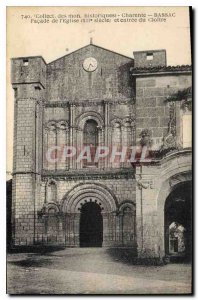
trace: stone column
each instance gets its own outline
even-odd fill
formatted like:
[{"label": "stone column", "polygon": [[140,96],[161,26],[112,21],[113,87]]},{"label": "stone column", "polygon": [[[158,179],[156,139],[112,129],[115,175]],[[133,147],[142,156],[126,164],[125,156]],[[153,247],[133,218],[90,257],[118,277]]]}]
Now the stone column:
[{"label": "stone column", "polygon": [[[104,140],[104,129],[105,128],[101,127],[99,128],[98,129],[98,133],[99,141],[98,146],[105,146],[104,143],[105,145]],[[103,167],[104,169],[105,165],[106,158],[101,158],[103,159],[99,159],[98,166],[101,170]]]},{"label": "stone column", "polygon": [[60,215],[58,217],[58,227],[59,225],[58,231],[59,235],[58,233],[58,242],[62,244],[64,243],[64,239],[63,228],[63,217],[64,216]]},{"label": "stone column", "polygon": [[154,258],[159,257],[160,253],[158,252],[160,251],[158,227],[159,225],[157,221],[158,220],[157,215],[157,202],[158,190],[154,186],[154,180],[153,175],[148,174],[148,169],[145,168],[144,173],[140,170],[144,167],[138,167],[136,170],[136,178],[137,182],[136,195],[136,226],[137,238],[138,252],[138,256],[144,258]]},{"label": "stone column", "polygon": [[74,229],[75,227],[74,222],[75,218],[75,214],[71,213],[72,214],[68,214],[69,219],[68,222],[69,220],[68,225],[68,244],[71,248],[71,246],[75,246],[75,236]]},{"label": "stone column", "polygon": [[43,168],[47,170],[48,170],[48,161],[46,156],[48,149],[48,138],[49,130],[46,126],[46,128],[44,128],[43,133],[44,134],[43,141],[44,139],[43,146]]},{"label": "stone column", "polygon": [[[75,126],[73,126],[73,145],[76,149],[80,146],[78,144],[77,133],[77,127]],[[75,156],[77,155],[73,156],[73,169],[77,169],[77,156]]]},{"label": "stone column", "polygon": [[76,247],[79,247],[80,245],[80,231],[79,233],[80,225],[80,213],[75,213],[74,220],[74,243]]},{"label": "stone column", "polygon": [[[123,124],[121,127],[121,132],[120,147],[120,151],[121,151],[124,149],[122,148],[127,146],[127,129]],[[126,166],[126,163],[124,162],[120,162],[120,167],[122,168]],[[120,159],[121,161],[121,157],[120,155]]]},{"label": "stone column", "polygon": [[119,245],[120,245],[120,214],[116,216],[116,244]]},{"label": "stone column", "polygon": [[64,214],[64,228],[65,244],[66,246],[70,246],[70,214]]},{"label": "stone column", "polygon": [[[81,128],[77,128],[77,158],[79,154],[83,147],[83,130]],[[83,163],[81,159],[78,163],[77,161],[77,169],[82,169],[83,165]]]},{"label": "stone column", "polygon": [[119,245],[123,245],[123,213],[119,213]]},{"label": "stone column", "polygon": [[[66,146],[69,146],[69,129],[67,126],[66,131],[66,138],[65,136],[66,140],[65,143],[66,141]],[[66,158],[65,161],[65,167],[67,171],[69,168],[69,158]]]},{"label": "stone column", "polygon": [[[75,123],[75,105],[71,103],[70,106],[70,146],[76,147],[75,138],[75,131],[76,133],[74,126],[75,126],[74,121]],[[70,159],[70,168],[73,169],[75,168],[75,158],[73,157],[71,158]]]},{"label": "stone column", "polygon": [[[47,149],[50,149],[52,147],[57,146],[57,129],[54,124],[53,126],[52,124],[48,130],[48,142]],[[53,162],[48,162],[48,170],[52,170],[55,171],[57,167],[57,162],[55,161],[51,161]],[[54,154],[57,151],[53,151],[53,156]],[[55,158],[55,156],[52,157]]]},{"label": "stone column", "polygon": [[112,236],[113,234],[112,239],[112,241],[114,245],[117,245],[117,219],[116,212],[113,212],[112,215]]},{"label": "stone column", "polygon": [[[105,100],[104,104],[105,118],[104,138],[105,142],[105,146],[109,146],[109,102],[106,102]],[[109,166],[109,160],[107,159],[105,159],[105,168],[108,168]]]},{"label": "stone column", "polygon": [[137,236],[136,234],[137,243],[137,247],[138,257],[141,257],[143,250],[143,210],[142,205],[143,207],[142,198],[142,185],[140,184],[141,174],[141,167],[136,167],[136,178],[137,182],[136,187],[136,230]]},{"label": "stone column", "polygon": [[63,154],[63,147],[65,146],[66,140],[66,126],[60,125],[57,129],[57,144],[60,148],[61,146],[61,151],[58,151],[58,155],[57,168],[59,170],[65,170],[66,164],[65,160],[66,160]]},{"label": "stone column", "polygon": [[103,213],[102,211],[103,223],[103,247],[109,246],[109,230],[108,213]]}]

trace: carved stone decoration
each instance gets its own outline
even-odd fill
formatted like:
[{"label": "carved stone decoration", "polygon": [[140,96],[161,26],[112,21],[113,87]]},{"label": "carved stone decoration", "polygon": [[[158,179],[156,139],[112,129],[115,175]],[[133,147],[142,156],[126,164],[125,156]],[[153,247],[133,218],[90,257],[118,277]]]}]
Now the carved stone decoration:
[{"label": "carved stone decoration", "polygon": [[160,149],[159,148],[159,153],[161,157],[173,151],[183,150],[183,144],[182,146],[179,140],[178,142],[178,138],[176,135],[176,103],[180,101],[180,107],[183,111],[184,113],[187,112],[192,111],[192,88],[190,85],[190,87],[180,90],[173,94],[167,97],[165,101],[168,102],[169,108],[169,112],[170,118],[168,124],[168,129],[167,133],[164,137],[163,139],[163,143]]},{"label": "carved stone decoration", "polygon": [[121,127],[122,121],[122,119],[118,118],[114,118],[111,122],[111,125],[114,129],[115,128]]},{"label": "carved stone decoration", "polygon": [[56,121],[52,120],[48,121],[45,125],[45,128],[48,132],[53,131],[55,132],[57,130],[57,126]]},{"label": "carved stone decoration", "polygon": [[192,173],[188,172],[184,172],[186,173],[180,173],[175,175],[169,179],[169,183],[170,187],[173,187],[180,183],[190,181],[192,181]]},{"label": "carved stone decoration", "polygon": [[153,180],[149,180],[143,179],[142,178],[140,175],[138,179],[137,175],[136,178],[137,185],[140,190],[143,189],[149,189],[147,188],[153,189],[154,187],[154,185]]},{"label": "carved stone decoration", "polygon": [[145,189],[149,189],[147,188],[153,189],[154,188],[153,185],[153,181],[145,180],[143,180],[139,179],[138,181],[137,179],[137,184],[139,189],[143,189],[141,188]]},{"label": "carved stone decoration", "polygon": [[78,170],[77,172],[60,170],[56,172],[49,170],[43,170],[42,174],[44,179],[54,177],[56,178],[56,181],[60,181],[65,180],[69,181],[78,180],[98,180],[119,179],[133,179],[134,177],[134,169],[130,169],[117,171],[118,170],[110,170],[106,171],[102,170],[98,170],[93,171],[81,172]]},{"label": "carved stone decoration", "polygon": [[189,87],[182,90],[180,90],[176,93],[167,97],[166,101],[171,102],[180,102],[181,104],[181,109],[183,109],[185,111],[192,111],[192,88],[190,85]]},{"label": "carved stone decoration", "polygon": [[191,111],[190,112],[192,111],[192,98],[188,98],[181,101],[181,109],[185,112]]},{"label": "carved stone decoration", "polygon": [[164,136],[163,140],[163,144],[161,150],[176,148],[177,147],[176,136],[176,113],[175,104],[176,103],[172,102],[168,105],[170,105],[170,111],[169,109],[170,115],[170,119],[168,125],[168,131],[166,135]]},{"label": "carved stone decoration", "polygon": [[59,205],[56,203],[44,203],[41,209],[41,210],[38,211],[37,214],[39,218],[42,218],[43,216],[47,216],[51,214],[51,215],[54,214],[52,215],[57,215],[61,214]]},{"label": "carved stone decoration", "polygon": [[152,142],[151,135],[152,135],[151,130],[147,129],[145,129],[141,131],[140,135],[141,139],[140,140],[140,144],[142,147],[145,146],[150,147],[152,146]]},{"label": "carved stone decoration", "polygon": [[60,130],[69,131],[69,125],[67,121],[63,120],[59,121],[57,123],[57,129]]},{"label": "carved stone decoration", "polygon": [[110,99],[106,100],[98,98],[96,98],[93,100],[87,99],[83,99],[73,102],[68,101],[67,99],[62,99],[60,102],[59,100],[51,102],[45,101],[43,102],[43,106],[47,108],[50,107],[61,107],[68,108],[70,104],[74,105],[74,103],[76,107],[88,107],[93,106],[91,107],[97,106],[101,106],[105,103],[107,103],[114,106],[119,105],[129,105],[132,107],[135,102],[135,98],[133,97],[121,99],[120,98],[115,98],[112,100]]}]

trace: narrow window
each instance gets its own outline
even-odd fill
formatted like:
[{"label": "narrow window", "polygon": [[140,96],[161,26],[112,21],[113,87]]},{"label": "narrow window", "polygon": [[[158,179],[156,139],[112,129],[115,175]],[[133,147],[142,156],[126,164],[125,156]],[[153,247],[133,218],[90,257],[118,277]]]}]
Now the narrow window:
[{"label": "narrow window", "polygon": [[28,59],[24,59],[23,62],[23,66],[28,66],[29,62],[29,60]]},{"label": "narrow window", "polygon": [[51,182],[49,183],[47,189],[48,187],[47,193],[48,191],[47,199],[48,203],[55,202],[56,202],[57,192],[57,188],[55,183],[53,182]]},{"label": "narrow window", "polygon": [[147,60],[153,60],[153,53],[149,52],[151,53],[147,53]]},{"label": "narrow window", "polygon": [[86,146],[90,147],[91,157],[91,162],[88,162],[88,160],[84,160],[83,166],[90,166],[97,165],[94,161],[96,151],[98,144],[98,129],[97,122],[94,120],[87,120],[84,127],[84,137],[83,142],[84,146]]},{"label": "narrow window", "polygon": [[17,98],[18,94],[18,92],[17,88],[13,88],[14,90],[14,97]]}]

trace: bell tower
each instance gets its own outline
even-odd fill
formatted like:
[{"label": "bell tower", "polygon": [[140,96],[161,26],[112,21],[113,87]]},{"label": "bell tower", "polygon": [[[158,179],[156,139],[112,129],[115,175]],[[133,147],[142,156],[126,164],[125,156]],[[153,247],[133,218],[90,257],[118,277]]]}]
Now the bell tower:
[{"label": "bell tower", "polygon": [[12,86],[14,90],[14,144],[13,167],[13,191],[12,200],[13,198],[12,218],[13,234],[12,239],[14,245],[29,245],[34,243],[36,223],[37,216],[36,212],[37,208],[37,203],[40,193],[40,180],[42,164],[42,121],[43,101],[45,98],[46,74],[46,63],[42,57],[36,56],[38,57],[26,57],[14,58],[11,62]]}]

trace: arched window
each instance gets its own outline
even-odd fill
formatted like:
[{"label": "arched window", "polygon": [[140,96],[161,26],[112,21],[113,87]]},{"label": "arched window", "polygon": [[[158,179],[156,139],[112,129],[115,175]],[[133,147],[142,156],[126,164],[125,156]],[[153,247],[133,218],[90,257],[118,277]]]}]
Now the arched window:
[{"label": "arched window", "polygon": [[[121,151],[121,144],[122,146],[121,141],[122,137],[121,136],[121,126],[120,122],[118,122],[116,121],[113,125],[112,142],[112,146],[115,147],[116,151]],[[112,163],[112,167],[115,168],[119,168],[120,166],[120,156],[115,156],[115,157]]]},{"label": "arched window", "polygon": [[134,207],[131,205],[126,205],[122,210],[122,241],[123,245],[133,245],[133,244],[135,240],[135,207]]},{"label": "arched window", "polygon": [[46,128],[45,135],[45,139],[44,158],[44,166],[49,170],[55,170],[56,168],[56,153],[57,155],[55,148],[57,144],[57,128],[55,122],[54,123],[53,121],[48,123]]},{"label": "arched window", "polygon": [[91,154],[91,160],[89,159],[84,159],[83,162],[83,166],[97,166],[97,163],[94,162],[95,155],[98,144],[98,125],[96,121],[92,119],[88,120],[87,120],[84,126],[83,135],[83,143],[84,147],[89,147],[90,151],[87,152],[87,155]]},{"label": "arched window", "polygon": [[49,203],[56,202],[57,198],[57,190],[56,183],[52,181],[48,183],[47,188],[47,202]]},{"label": "arched window", "polygon": [[48,209],[47,226],[47,238],[48,242],[52,242],[52,243],[57,241],[57,239],[59,232],[59,220],[57,214],[56,216],[57,210],[55,206],[50,206]]}]

